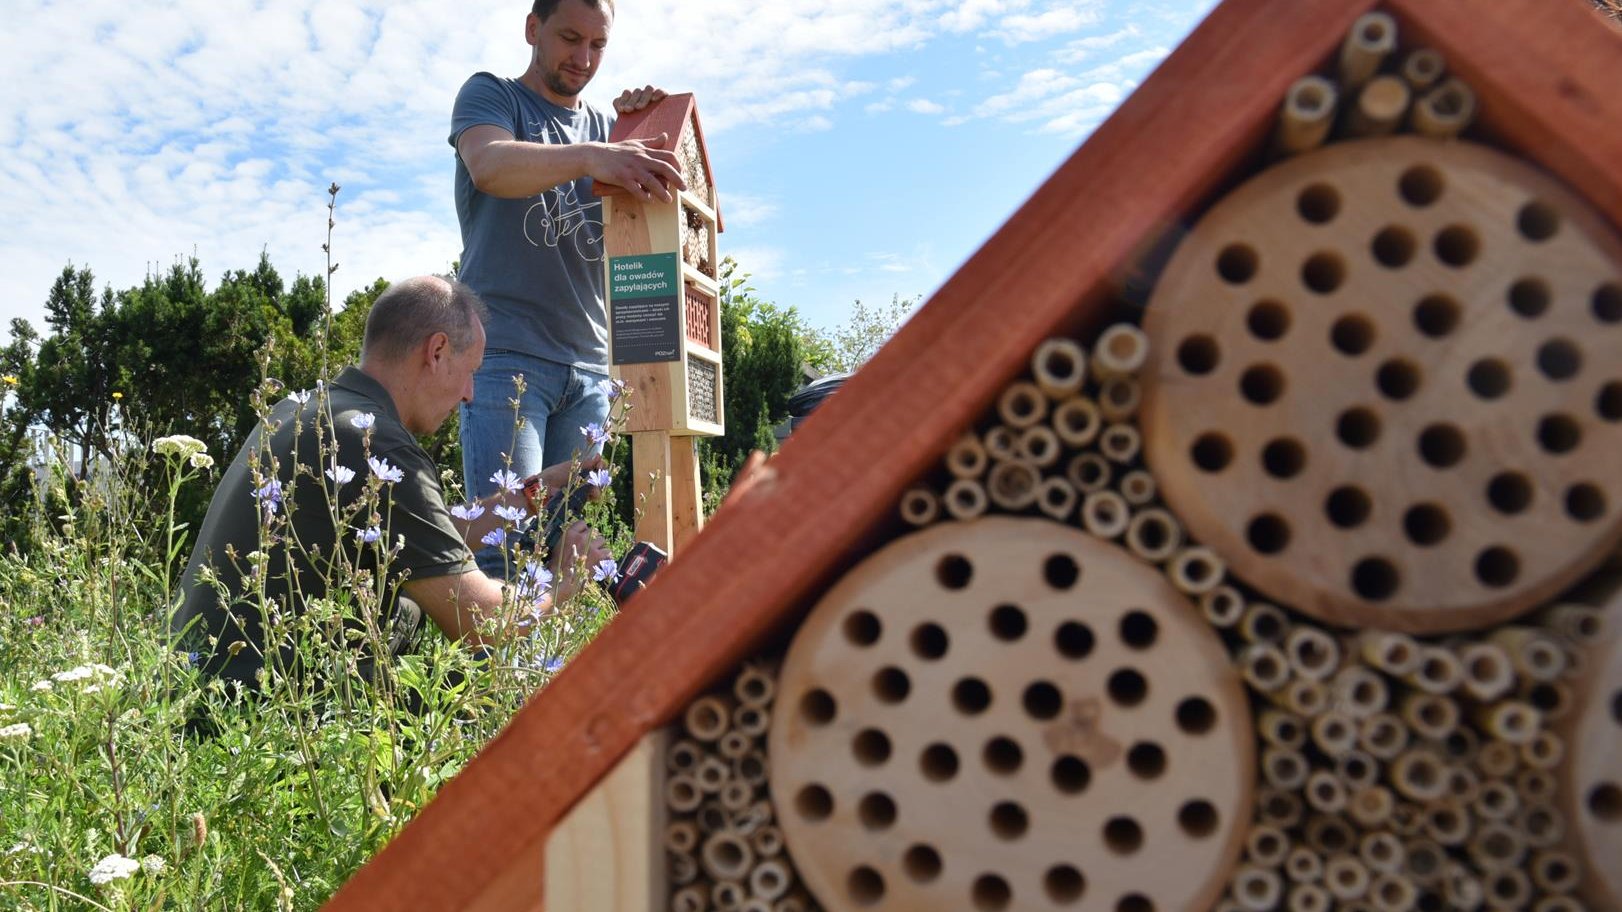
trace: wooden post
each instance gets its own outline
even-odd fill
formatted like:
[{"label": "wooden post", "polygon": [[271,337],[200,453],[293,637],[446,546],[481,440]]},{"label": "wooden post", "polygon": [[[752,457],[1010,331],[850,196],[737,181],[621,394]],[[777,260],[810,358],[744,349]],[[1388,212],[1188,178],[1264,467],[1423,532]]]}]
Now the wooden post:
[{"label": "wooden post", "polygon": [[667,553],[686,548],[703,527],[704,515],[699,468],[696,452],[696,438],[690,436],[670,437],[669,458],[671,489],[672,541]]},{"label": "wooden post", "polygon": [[636,507],[639,511],[635,532],[638,539],[648,541],[670,554],[675,543],[673,508],[672,436],[668,431],[644,431],[632,433],[632,456],[633,486]]}]

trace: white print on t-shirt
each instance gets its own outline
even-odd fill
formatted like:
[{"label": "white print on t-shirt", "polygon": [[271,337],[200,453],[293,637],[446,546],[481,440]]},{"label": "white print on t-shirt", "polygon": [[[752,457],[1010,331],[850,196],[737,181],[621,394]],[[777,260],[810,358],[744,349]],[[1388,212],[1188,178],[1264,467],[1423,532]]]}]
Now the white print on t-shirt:
[{"label": "white print on t-shirt", "polygon": [[[577,254],[586,262],[599,262],[602,258],[602,222],[586,217],[587,206],[580,203],[577,185],[572,182],[543,191],[526,212],[523,226],[526,240],[534,246],[557,248],[566,237],[571,240]],[[551,123],[529,121],[528,141],[561,144],[565,142]]]}]

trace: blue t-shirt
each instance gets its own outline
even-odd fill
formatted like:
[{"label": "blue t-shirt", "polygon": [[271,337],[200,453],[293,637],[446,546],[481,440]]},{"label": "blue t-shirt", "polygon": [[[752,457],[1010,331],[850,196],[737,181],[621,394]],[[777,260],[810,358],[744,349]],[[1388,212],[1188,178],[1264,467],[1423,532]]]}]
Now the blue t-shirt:
[{"label": "blue t-shirt", "polygon": [[[456,160],[455,201],[464,246],[458,276],[489,306],[488,348],[516,351],[601,373],[607,373],[607,331],[604,298],[604,255],[601,200],[592,195],[592,180],[587,176],[524,199],[503,199],[479,192],[459,154]],[[449,141],[454,149],[464,130],[484,123],[501,127],[520,140],[556,144],[608,140],[613,118],[582,102],[575,110],[555,105],[518,81],[480,72],[466,81],[455,100]]]}]

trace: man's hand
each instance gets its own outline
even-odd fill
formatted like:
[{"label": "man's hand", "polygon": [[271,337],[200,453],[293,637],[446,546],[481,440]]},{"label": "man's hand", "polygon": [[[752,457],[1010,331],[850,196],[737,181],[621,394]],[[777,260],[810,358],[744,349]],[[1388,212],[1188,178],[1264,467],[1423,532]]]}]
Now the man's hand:
[{"label": "man's hand", "polygon": [[618,113],[631,113],[663,100],[668,95],[664,90],[648,85],[640,89],[628,88],[614,101],[613,106]]},{"label": "man's hand", "polygon": [[656,199],[670,203],[675,197],[670,187],[685,189],[686,185],[681,175],[675,153],[666,148],[670,142],[668,134],[662,133],[655,140],[628,140],[616,143],[596,144],[592,146],[592,162],[589,172],[594,180],[620,187],[644,201]]},{"label": "man's hand", "polygon": [[593,577],[593,572],[600,562],[611,557],[606,541],[583,521],[576,521],[566,529],[560,541],[556,554],[552,556],[556,583],[554,606],[575,597]]}]

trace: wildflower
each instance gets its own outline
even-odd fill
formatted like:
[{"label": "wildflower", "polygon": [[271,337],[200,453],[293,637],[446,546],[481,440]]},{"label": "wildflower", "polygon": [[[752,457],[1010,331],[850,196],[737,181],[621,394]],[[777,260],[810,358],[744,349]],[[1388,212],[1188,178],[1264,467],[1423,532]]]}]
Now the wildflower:
[{"label": "wildflower", "polygon": [[16,739],[20,740],[29,738],[32,734],[32,729],[30,725],[26,723],[18,723],[0,727],[0,741]]},{"label": "wildflower", "polygon": [[52,682],[48,680],[40,680],[30,687],[31,692],[46,692],[54,690],[54,686]]},{"label": "wildflower", "polygon": [[471,522],[484,514],[485,509],[482,504],[475,502],[465,504],[452,507],[450,511],[454,517],[467,522]]},{"label": "wildflower", "polygon": [[254,491],[254,496],[268,516],[277,513],[282,503],[284,494],[283,487],[280,481],[276,479],[272,479]]},{"label": "wildflower", "polygon": [[605,468],[599,468],[588,473],[585,479],[588,484],[594,487],[603,488],[609,486],[611,479],[611,473],[609,469]]},{"label": "wildflower", "polygon": [[612,558],[604,558],[595,567],[593,571],[593,580],[599,582],[610,582],[618,577],[618,571],[617,562]]},{"label": "wildflower", "polygon": [[599,390],[604,393],[610,403],[616,402],[620,397],[628,392],[628,385],[625,381],[618,379],[604,379],[597,384]]},{"label": "wildflower", "polygon": [[594,447],[607,443],[612,437],[611,433],[606,430],[599,424],[594,422],[578,429],[587,442]]},{"label": "wildflower", "polygon": [[139,861],[115,853],[107,856],[102,859],[93,867],[88,876],[92,884],[103,885],[119,879],[124,879],[130,877],[140,869],[141,865]]},{"label": "wildflower", "polygon": [[194,453],[187,459],[192,468],[205,469],[213,466],[215,461],[212,456],[206,453]]},{"label": "wildflower", "polygon": [[154,854],[149,854],[140,860],[140,866],[143,872],[150,874],[157,874],[162,872],[167,866],[165,860],[161,857]]},{"label": "wildflower", "polygon": [[532,599],[539,599],[549,590],[554,579],[554,574],[542,563],[538,561],[533,561],[526,565],[519,579],[519,591],[520,597]]},{"label": "wildflower", "polygon": [[544,660],[541,664],[541,670],[550,674],[555,674],[565,665],[566,661],[563,657],[553,657]]},{"label": "wildflower", "polygon": [[325,472],[326,476],[340,486],[344,485],[354,479],[355,471],[346,466],[333,462]]},{"label": "wildflower", "polygon": [[516,493],[523,488],[523,482],[517,474],[508,469],[501,469],[494,473],[489,480],[508,493]]},{"label": "wildflower", "polygon": [[357,429],[366,430],[372,428],[375,422],[375,415],[372,413],[360,413],[350,417],[350,422],[353,427]]},{"label": "wildflower", "polygon": [[42,616],[38,615],[30,616],[26,621],[27,625],[34,628],[38,628],[44,625],[44,620]]},{"label": "wildflower", "polygon": [[188,663],[193,668],[199,667],[201,663],[201,654],[197,651],[191,651],[186,654]]},{"label": "wildflower", "polygon": [[197,454],[206,452],[206,444],[196,438],[186,435],[172,435],[161,437],[154,441],[152,447],[153,451],[161,455],[172,455],[187,458]]},{"label": "wildflower", "polygon": [[110,395],[115,401],[123,399],[123,393],[119,391],[115,391]]},{"label": "wildflower", "polygon": [[377,541],[381,538],[381,529],[375,525],[364,529],[356,528],[356,538],[361,542],[367,544],[373,543]]},{"label": "wildflower", "polygon": [[403,480],[403,470],[389,464],[386,459],[375,457],[368,457],[368,463],[373,474],[383,481],[389,483],[397,483]]},{"label": "wildflower", "polygon": [[289,394],[289,398],[300,405],[306,404],[311,397],[311,391],[305,390],[301,391],[296,391]]},{"label": "wildflower", "polygon": [[61,683],[69,683],[88,680],[98,680],[109,679],[116,680],[119,676],[119,672],[115,669],[100,663],[81,665],[67,671],[57,673],[52,675],[52,680]]},{"label": "wildflower", "polygon": [[497,527],[484,535],[481,539],[482,543],[489,546],[499,546],[505,543],[506,537],[505,528]]},{"label": "wildflower", "polygon": [[522,521],[527,515],[523,508],[500,505],[495,508],[496,515],[509,522],[516,523]]},{"label": "wildflower", "polygon": [[0,378],[6,385],[14,387],[19,385],[19,379],[14,375],[6,375],[2,378]]}]

